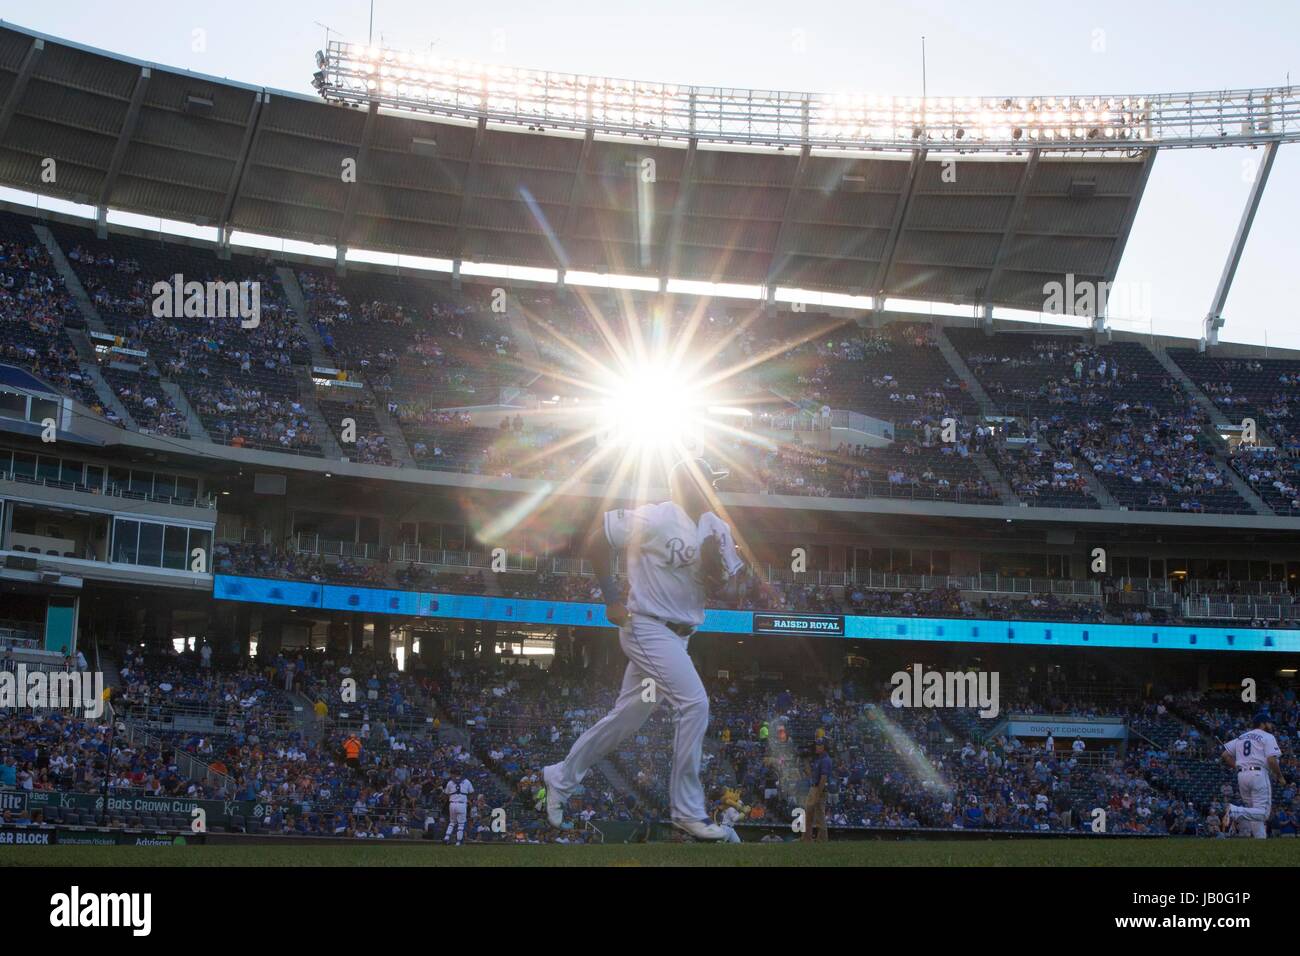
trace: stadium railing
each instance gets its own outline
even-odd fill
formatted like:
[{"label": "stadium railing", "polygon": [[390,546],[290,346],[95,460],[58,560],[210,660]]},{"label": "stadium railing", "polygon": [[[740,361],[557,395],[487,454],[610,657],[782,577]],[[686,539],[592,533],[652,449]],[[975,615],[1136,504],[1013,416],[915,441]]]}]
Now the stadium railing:
[{"label": "stadium railing", "polygon": [[814,432],[837,428],[850,429],[891,441],[897,430],[894,423],[848,409],[831,409],[829,416],[816,411],[805,411],[793,414],[765,416],[750,424],[750,428],[764,428],[776,431],[799,431]]},{"label": "stadium railing", "polygon": [[377,557],[379,545],[363,542],[350,542],[339,540],[322,538],[318,535],[299,533],[294,540],[294,549],[301,553],[340,557],[369,559]]},{"label": "stadium railing", "polygon": [[39,646],[43,638],[44,626],[37,622],[29,622],[10,620],[0,620],[0,649],[12,648],[17,649],[33,649]]},{"label": "stadium railing", "polygon": [[1018,594],[1044,594],[1095,597],[1101,594],[1101,583],[1095,579],[1066,579],[1013,577],[995,574],[984,574],[964,576],[948,575],[901,574],[871,571],[814,571],[798,573],[768,565],[765,571],[768,581],[793,584],[839,587],[858,586],[868,590],[932,590],[940,588],[974,592]]},{"label": "stadium railing", "polygon": [[[941,588],[980,593],[1018,594],[1050,594],[1059,596],[1098,597],[1103,593],[1100,579],[1066,579],[1009,576],[992,573],[955,575],[906,574],[863,570],[794,572],[769,565],[761,569],[768,582],[823,587],[841,587],[858,586],[868,590],[931,590]],[[395,565],[415,564],[433,569],[440,568],[487,570],[494,566],[491,552],[435,549],[412,544],[401,544],[387,548],[388,561]],[[505,571],[540,572],[562,575],[592,575],[590,563],[579,559],[531,555],[515,551],[505,554]],[[320,540],[310,535],[298,535],[295,548],[302,553],[370,559],[378,558],[379,547],[370,544]],[[619,562],[616,571],[624,570]]]},{"label": "stadium railing", "polygon": [[[486,569],[492,568],[493,558],[491,552],[435,549],[412,544],[403,544],[390,547],[387,554],[391,563],[411,563],[433,567],[448,567]],[[507,571],[543,571],[560,574],[592,574],[591,564],[583,560],[548,556],[529,555],[519,551],[507,551],[505,558]]]},{"label": "stadium railing", "polygon": [[1204,619],[1247,620],[1300,620],[1300,606],[1246,602],[1216,602],[1207,597],[1193,599],[1186,599],[1180,603],[1180,611],[1184,618]]},{"label": "stadium railing", "polygon": [[21,474],[16,472],[8,473],[0,471],[0,480],[8,480],[23,484],[34,485],[65,491],[73,491],[131,500],[198,508],[216,509],[216,497],[212,495],[196,498],[168,496],[130,490],[116,486],[94,487],[58,479],[44,478]]},{"label": "stadium railing", "polygon": [[[1288,583],[1284,581],[1250,581],[1189,578],[1182,583],[1182,592],[1188,594],[1199,594],[1204,593],[1215,594],[1222,593],[1230,588],[1234,594],[1247,595],[1280,595],[1288,592]],[[1163,578],[1136,578],[1120,577],[1114,582],[1117,589],[1124,590],[1173,593],[1177,594],[1170,580]]]},{"label": "stadium railing", "polygon": [[227,775],[216,770],[208,764],[178,747],[167,743],[138,725],[128,713],[120,712],[110,701],[105,704],[104,720],[116,725],[118,734],[122,735],[132,747],[153,749],[160,752],[170,750],[179,772],[188,779],[202,782],[217,788],[220,793],[227,795],[234,793],[235,788],[233,780]]}]

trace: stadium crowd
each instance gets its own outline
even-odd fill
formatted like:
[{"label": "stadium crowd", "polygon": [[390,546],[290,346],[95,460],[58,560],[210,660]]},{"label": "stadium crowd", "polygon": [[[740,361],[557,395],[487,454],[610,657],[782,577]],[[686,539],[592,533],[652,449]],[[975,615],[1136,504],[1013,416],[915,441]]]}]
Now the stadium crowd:
[{"label": "stadium crowd", "polygon": [[[561,757],[573,740],[611,705],[617,676],[572,657],[554,660],[549,669],[471,659],[403,671],[364,652],[349,656],[304,651],[254,663],[214,660],[210,648],[177,656],[124,651],[116,711],[148,728],[152,736],[129,743],[103,725],[53,714],[0,713],[0,787],[94,793],[107,784],[110,791],[246,801],[263,807],[262,816],[235,824],[263,832],[376,839],[443,834],[441,794],[447,780],[460,773],[472,780],[470,839],[583,841],[599,837],[586,824],[612,820],[641,825],[663,818],[673,721],[663,709],[588,777],[567,808],[578,829],[556,833],[544,823],[541,766]],[[809,750],[821,742],[833,756],[827,815],[832,827],[1080,831],[1091,827],[1094,807],[1107,808],[1107,833],[1216,835],[1224,801],[1234,797],[1230,773],[1217,763],[1215,736],[1226,740],[1242,730],[1242,713],[1230,695],[1153,692],[1102,702],[1064,684],[1045,684],[1019,674],[1003,712],[1125,719],[1129,743],[994,736],[973,709],[897,708],[888,687],[854,676],[791,687],[736,677],[706,678],[712,715],[702,774],[715,811],[752,824],[777,824],[783,830],[806,794]],[[1292,689],[1272,689],[1267,696],[1288,783],[1278,790],[1271,826],[1274,835],[1294,835],[1300,807],[1296,786],[1300,709]],[[207,781],[184,775],[180,756],[190,756],[215,771]],[[499,807],[511,822],[505,833],[492,832],[490,816]]]}]

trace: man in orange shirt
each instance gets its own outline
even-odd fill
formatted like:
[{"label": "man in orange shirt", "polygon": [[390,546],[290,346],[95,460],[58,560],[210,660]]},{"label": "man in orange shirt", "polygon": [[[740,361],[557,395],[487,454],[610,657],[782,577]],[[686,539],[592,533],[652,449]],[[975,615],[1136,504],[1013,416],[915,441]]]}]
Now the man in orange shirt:
[{"label": "man in orange shirt", "polygon": [[343,743],[343,748],[347,765],[354,770],[359,770],[359,762],[362,746],[360,739],[354,734],[347,737]]}]

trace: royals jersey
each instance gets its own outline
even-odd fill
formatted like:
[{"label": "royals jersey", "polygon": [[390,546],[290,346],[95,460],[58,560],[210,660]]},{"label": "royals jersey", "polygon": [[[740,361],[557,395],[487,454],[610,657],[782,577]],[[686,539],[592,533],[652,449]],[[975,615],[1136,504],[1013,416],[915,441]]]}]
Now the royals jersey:
[{"label": "royals jersey", "polygon": [[613,548],[626,554],[629,585],[628,610],[666,620],[700,626],[704,617],[704,583],[701,576],[700,547],[705,538],[712,536],[718,539],[723,565],[728,575],[734,575],[743,567],[730,528],[716,515],[708,511],[695,523],[676,502],[667,502],[607,512],[604,517],[605,536]]},{"label": "royals jersey", "polygon": [[1273,734],[1261,729],[1252,729],[1225,745],[1225,749],[1234,755],[1236,769],[1267,769],[1269,756],[1280,757],[1280,748]]},{"label": "royals jersey", "polygon": [[444,792],[453,804],[459,804],[464,805],[467,801],[467,797],[474,792],[474,788],[468,778],[462,778],[459,784],[453,780],[449,780],[444,788]]}]

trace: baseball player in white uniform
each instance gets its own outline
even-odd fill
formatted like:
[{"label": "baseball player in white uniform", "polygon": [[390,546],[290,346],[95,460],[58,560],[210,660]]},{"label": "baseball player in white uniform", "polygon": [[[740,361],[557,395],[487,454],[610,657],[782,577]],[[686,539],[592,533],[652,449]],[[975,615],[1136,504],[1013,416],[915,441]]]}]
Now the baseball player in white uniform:
[{"label": "baseball player in white uniform", "polygon": [[443,789],[449,800],[449,822],[444,839],[444,844],[449,844],[454,830],[456,837],[456,846],[463,844],[465,826],[467,818],[468,796],[474,793],[473,785],[462,772],[456,770]]},{"label": "baseball player in white uniform", "polygon": [[[670,501],[604,513],[587,538],[587,556],[594,566],[606,603],[606,617],[619,628],[620,645],[628,661],[617,702],[609,713],[577,739],[563,762],[544,767],[548,821],[561,827],[565,803],[594,764],[639,730],[662,699],[674,710],[675,733],[670,784],[670,812],[674,826],[701,840],[740,842],[735,830],[709,821],[700,774],[703,742],[709,719],[709,698],[687,650],[689,637],[703,623],[706,592],[739,575],[744,568],[728,526],[710,510],[710,488],[728,473],[715,471],[702,459],[688,459],[675,465],[669,475]],[[613,552],[625,554],[630,593],[624,606],[613,582]]]},{"label": "baseball player in white uniform", "polygon": [[1276,777],[1279,782],[1283,780],[1280,765],[1280,748],[1271,730],[1271,716],[1265,711],[1259,711],[1254,717],[1253,728],[1225,745],[1222,755],[1223,763],[1236,770],[1242,805],[1228,804],[1221,820],[1222,832],[1231,833],[1234,824],[1255,838],[1264,839],[1267,835],[1266,824],[1271,814],[1272,786],[1271,777]]}]

